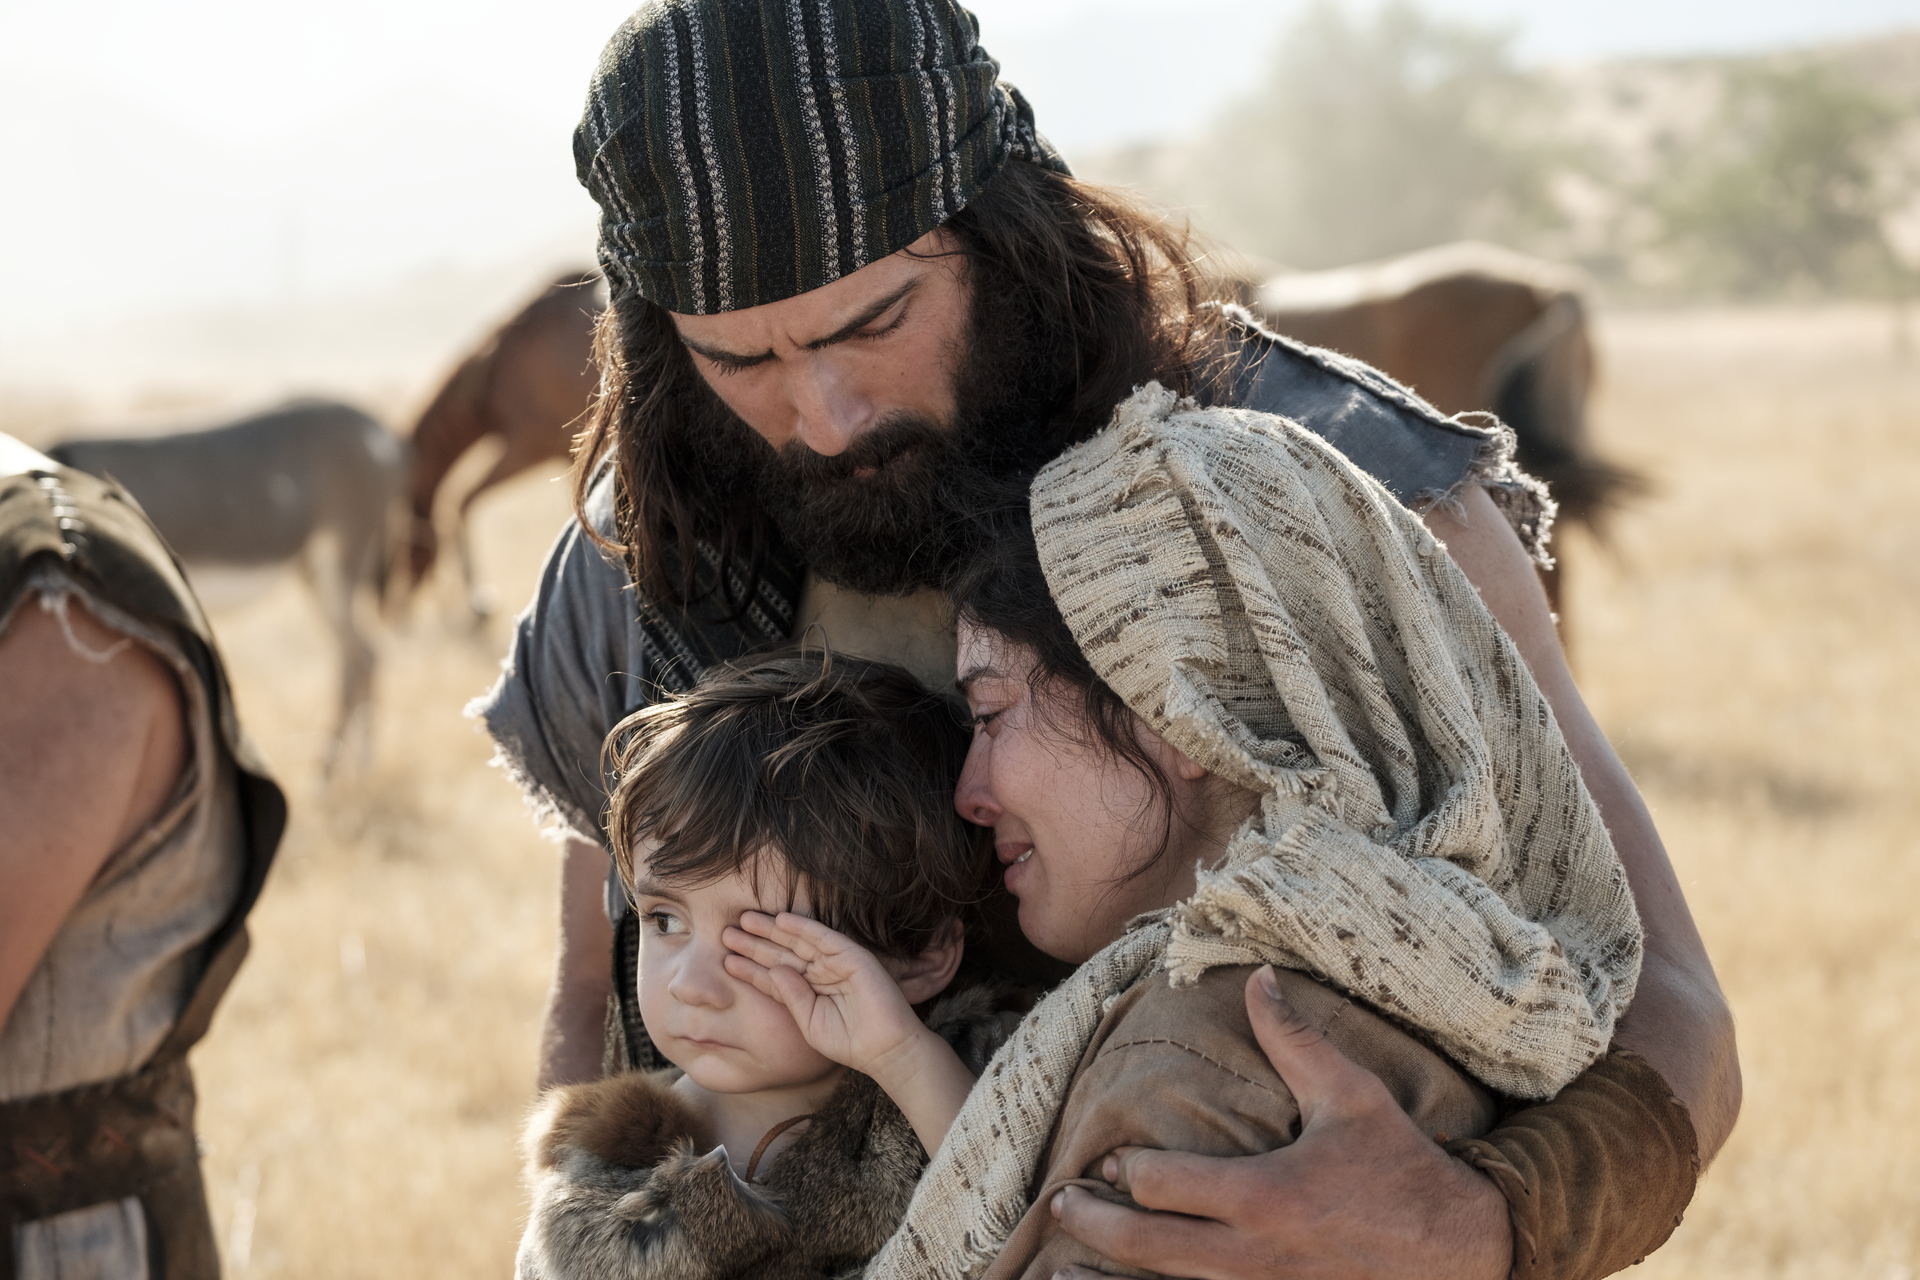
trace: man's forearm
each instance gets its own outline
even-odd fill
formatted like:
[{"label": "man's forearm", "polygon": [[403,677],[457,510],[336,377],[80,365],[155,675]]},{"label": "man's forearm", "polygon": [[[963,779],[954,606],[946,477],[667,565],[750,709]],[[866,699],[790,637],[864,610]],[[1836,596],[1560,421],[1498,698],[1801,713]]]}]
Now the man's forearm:
[{"label": "man's forearm", "polygon": [[605,908],[607,853],[596,843],[569,838],[563,852],[560,891],[560,922],[554,978],[543,1020],[539,1058],[539,1088],[600,1078],[604,1067],[606,1006],[612,990],[612,935]]},{"label": "man's forearm", "polygon": [[1586,705],[1567,666],[1544,595],[1523,548],[1484,491],[1476,488],[1463,496],[1464,520],[1437,506],[1422,518],[1443,541],[1523,656],[1549,704],[1613,839],[1646,930],[1646,958],[1636,997],[1617,1030],[1618,1042],[1643,1056],[1687,1106],[1696,1129],[1702,1161],[1709,1160],[1730,1134],[1740,1106],[1741,1084],[1731,1015],[1663,844],[1643,799]]}]

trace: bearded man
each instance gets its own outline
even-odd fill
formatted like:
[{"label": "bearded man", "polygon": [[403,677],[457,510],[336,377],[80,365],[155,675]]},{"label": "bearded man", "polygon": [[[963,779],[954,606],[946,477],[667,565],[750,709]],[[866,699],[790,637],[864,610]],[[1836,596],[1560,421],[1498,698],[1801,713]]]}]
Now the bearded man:
[{"label": "bearded man", "polygon": [[599,257],[613,297],[599,337],[603,396],[578,458],[577,519],[555,545],[497,686],[478,703],[506,766],[565,836],[559,959],[542,1042],[543,1085],[653,1061],[632,997],[636,923],[606,871],[602,739],[630,710],[691,685],[703,667],[820,626],[834,647],[894,659],[941,688],[953,678],[953,636],[937,590],[1011,483],[1102,426],[1132,388],[1153,378],[1186,394],[1286,415],[1321,435],[1417,511],[1458,561],[1529,663],[1609,824],[1647,927],[1647,957],[1636,1000],[1611,1053],[1553,1102],[1516,1111],[1461,1160],[1416,1131],[1366,1072],[1286,1027],[1263,1040],[1301,1101],[1306,1128],[1291,1148],[1237,1161],[1129,1151],[1108,1172],[1145,1212],[1078,1194],[1061,1206],[1066,1229],[1117,1262],[1181,1275],[1590,1276],[1617,1270],[1664,1241],[1737,1113],[1740,1086],[1729,1013],[1647,810],[1572,684],[1536,574],[1552,512],[1543,490],[1513,467],[1509,437],[1497,424],[1450,421],[1372,369],[1262,333],[1242,312],[1208,303],[1202,267],[1183,234],[1116,192],[1074,180],[978,42],[974,18],[949,0],[658,0],[621,27],[602,58],[574,144],[579,175],[602,209]]}]

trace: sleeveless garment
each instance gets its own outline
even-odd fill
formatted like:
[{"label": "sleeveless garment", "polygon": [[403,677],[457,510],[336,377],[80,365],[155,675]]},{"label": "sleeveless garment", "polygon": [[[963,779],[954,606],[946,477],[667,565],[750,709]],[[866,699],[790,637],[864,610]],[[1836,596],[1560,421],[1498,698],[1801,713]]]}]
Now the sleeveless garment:
[{"label": "sleeveless garment", "polygon": [[125,642],[146,646],[175,674],[187,728],[187,763],[160,815],[111,854],[44,952],[0,1033],[0,1240],[0,1280],[88,1277],[187,1280],[218,1276],[218,1263],[192,1128],[195,1094],[184,1054],[200,1037],[248,947],[244,919],[258,893],[285,822],[285,800],[241,732],[211,631],[177,564],[132,498],[119,487],[29,453],[0,436],[22,467],[0,466],[0,633],[22,610],[40,608],[62,616],[77,601]]}]

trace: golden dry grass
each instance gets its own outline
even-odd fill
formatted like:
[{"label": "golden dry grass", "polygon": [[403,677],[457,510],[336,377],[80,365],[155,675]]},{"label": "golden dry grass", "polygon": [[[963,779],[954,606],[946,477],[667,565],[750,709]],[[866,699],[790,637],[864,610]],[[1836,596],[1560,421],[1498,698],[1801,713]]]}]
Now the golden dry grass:
[{"label": "golden dry grass", "polygon": [[[295,815],[273,876],[253,919],[254,950],[195,1065],[202,1084],[206,1171],[230,1276],[374,1277],[508,1275],[522,1219],[515,1137],[533,1085],[535,1032],[552,962],[557,856],[536,833],[516,790],[488,763],[490,744],[461,708],[491,682],[508,633],[504,618],[471,635],[448,593],[418,600],[412,622],[384,641],[373,765],[327,789],[316,774],[336,676],[335,658],[312,604],[291,580],[266,597],[217,617],[244,716],[287,785]],[[544,475],[522,479],[476,505],[477,552],[518,607],[567,508],[565,483]]]},{"label": "golden dry grass", "polygon": [[[1620,518],[1613,555],[1574,543],[1572,612],[1583,684],[1652,802],[1738,1015],[1748,1093],[1742,1123],[1673,1242],[1645,1266],[1644,1276],[1907,1276],[1920,1258],[1920,1097],[1907,1074],[1920,1054],[1920,949],[1917,773],[1920,690],[1909,668],[1920,647],[1920,359],[1895,359],[1884,314],[1837,311],[1609,316],[1599,426],[1612,451],[1655,475],[1660,493]],[[296,819],[255,922],[256,950],[198,1059],[215,1218],[235,1276],[371,1277],[506,1274],[521,1219],[513,1136],[532,1081],[534,1032],[551,954],[554,863],[460,706],[489,681],[505,623],[474,639],[450,622],[451,598],[430,598],[385,646],[376,759],[364,777],[323,792],[313,777],[334,667],[311,605],[292,584],[218,618],[246,718],[289,783]],[[533,478],[485,502],[476,518],[482,562],[508,602],[520,602],[566,505],[559,486]]]},{"label": "golden dry grass", "polygon": [[1650,800],[1737,1017],[1747,1094],[1741,1122],[1672,1243],[1645,1265],[1650,1276],[1907,1277],[1920,1263],[1920,1000],[1920,929],[1913,910],[1920,897],[1920,684],[1913,672],[1920,645],[1920,358],[1896,355],[1884,311],[1621,317],[1603,326],[1607,371],[1599,425],[1614,448],[1658,477],[1660,496],[1619,521],[1617,559],[1583,556],[1573,604],[1582,685]]}]

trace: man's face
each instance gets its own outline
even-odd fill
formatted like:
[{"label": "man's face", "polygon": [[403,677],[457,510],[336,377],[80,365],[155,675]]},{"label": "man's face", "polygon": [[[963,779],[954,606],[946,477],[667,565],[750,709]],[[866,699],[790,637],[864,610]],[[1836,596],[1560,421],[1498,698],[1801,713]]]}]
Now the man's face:
[{"label": "man's face", "polygon": [[1051,396],[1032,375],[1022,314],[997,295],[974,299],[965,260],[938,231],[901,252],[820,289],[782,302],[721,315],[672,317],[691,359],[717,403],[689,442],[706,464],[748,488],[791,546],[826,580],[868,594],[895,594],[941,584],[961,554],[974,513],[996,500],[1001,476],[1037,464],[1033,448]]},{"label": "man's face", "polygon": [[837,457],[881,424],[905,417],[950,424],[955,402],[954,376],[965,346],[969,298],[963,257],[945,252],[948,236],[936,230],[908,247],[821,288],[782,301],[717,315],[673,315],[674,323],[704,381],[733,412],[776,451],[795,444],[823,457]]}]

